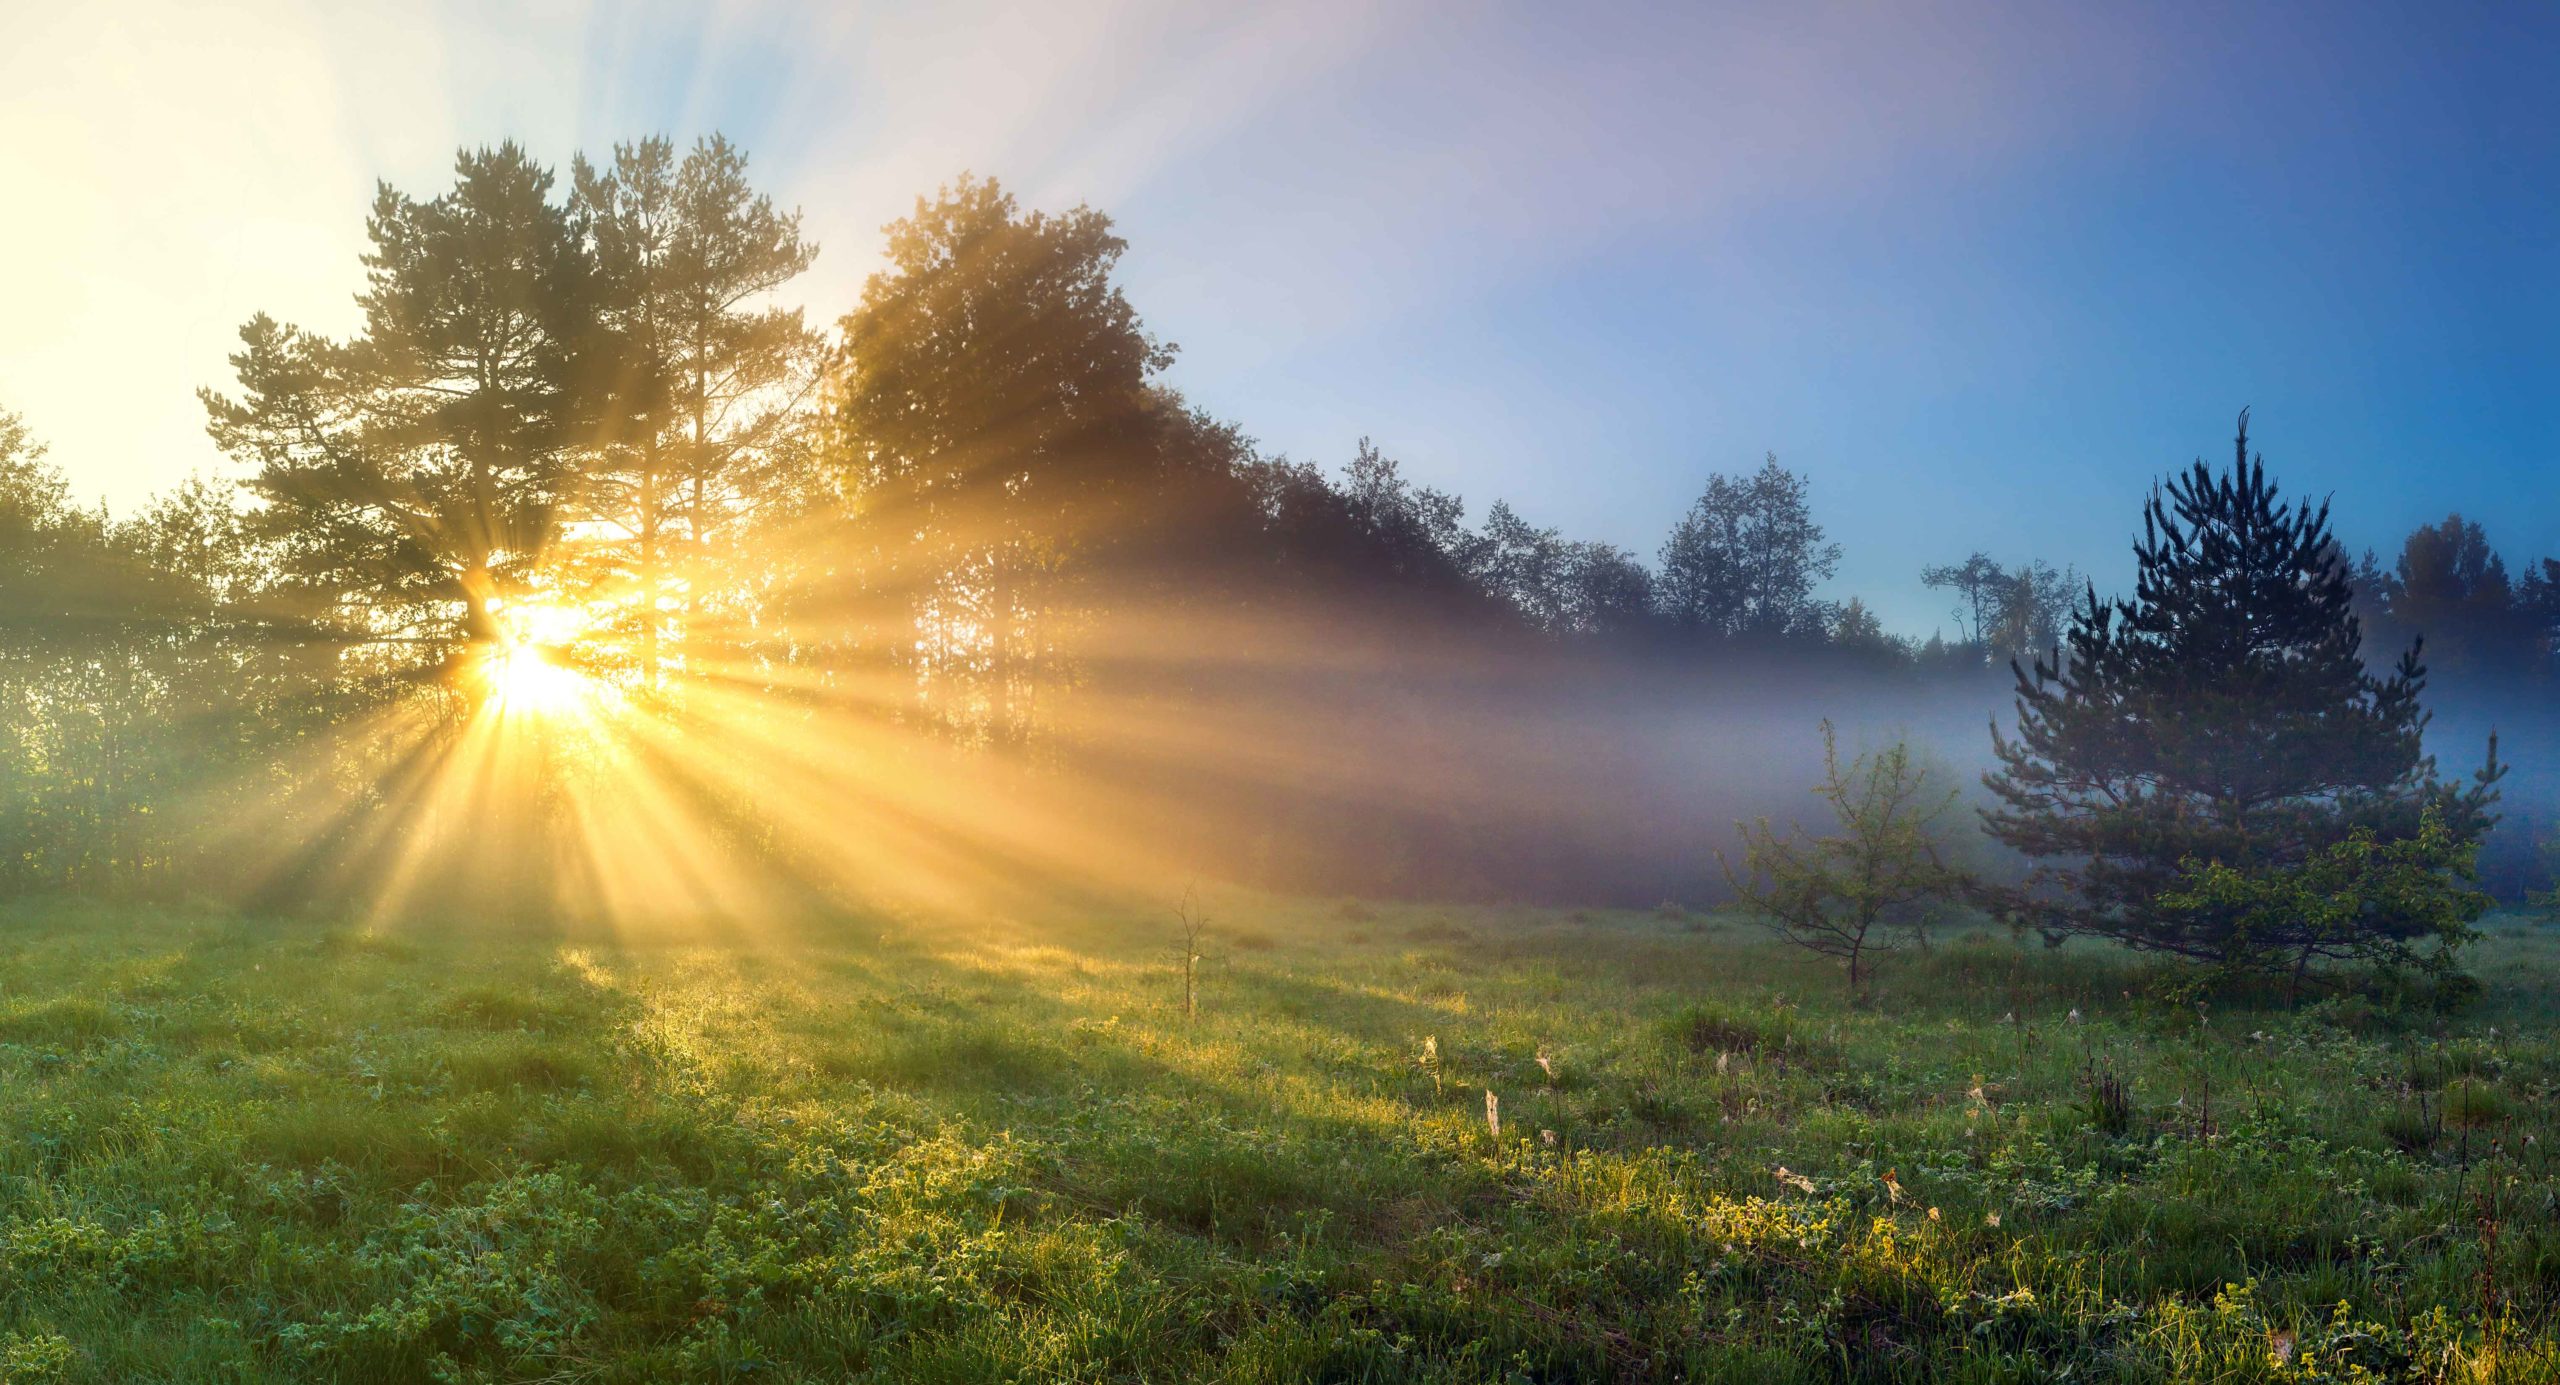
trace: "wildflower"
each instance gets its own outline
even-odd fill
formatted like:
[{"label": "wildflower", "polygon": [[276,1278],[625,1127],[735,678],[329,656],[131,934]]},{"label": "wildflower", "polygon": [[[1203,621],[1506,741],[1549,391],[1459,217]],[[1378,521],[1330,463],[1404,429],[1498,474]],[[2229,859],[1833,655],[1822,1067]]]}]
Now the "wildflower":
[{"label": "wildflower", "polygon": [[1941,1218],[1940,1208],[1932,1206],[1927,1209],[1927,1218],[1933,1223],[1939,1222]]},{"label": "wildflower", "polygon": [[1883,1182],[1889,1196],[1889,1205],[1898,1205],[1902,1199],[1902,1190],[1899,1183],[1897,1170],[1889,1168],[1883,1176]]},{"label": "wildflower", "polygon": [[1985,1222],[1989,1228],[1996,1229],[2001,1226],[2001,1216],[1996,1210],[1986,1214]]},{"label": "wildflower", "polygon": [[1550,1056],[1542,1045],[1535,1056],[1534,1060],[1544,1073],[1548,1081],[1552,1083],[1555,1076],[1554,1067]]},{"label": "wildflower", "polygon": [[2278,1331],[2272,1334],[2271,1343],[2271,1355],[2275,1364],[2281,1366],[2291,1363],[2296,1355],[2297,1343],[2296,1333],[2290,1331]]},{"label": "wildflower", "polygon": [[1542,1128],[1539,1132],[1541,1143],[1545,1146],[1551,1148],[1557,1144],[1557,1137],[1555,1132],[1551,1129]]},{"label": "wildflower", "polygon": [[1779,1165],[1775,1171],[1775,1177],[1783,1185],[1810,1195],[1815,1191],[1815,1185],[1811,1179],[1793,1172],[1784,1165]]},{"label": "wildflower", "polygon": [[1716,1061],[1716,1072],[1721,1075],[1729,1071],[1731,1056],[1730,1052],[1720,1051]]},{"label": "wildflower", "polygon": [[2076,1025],[2082,1023],[2082,1015],[2078,1008],[2074,1007],[2068,1012],[2065,1022]]}]

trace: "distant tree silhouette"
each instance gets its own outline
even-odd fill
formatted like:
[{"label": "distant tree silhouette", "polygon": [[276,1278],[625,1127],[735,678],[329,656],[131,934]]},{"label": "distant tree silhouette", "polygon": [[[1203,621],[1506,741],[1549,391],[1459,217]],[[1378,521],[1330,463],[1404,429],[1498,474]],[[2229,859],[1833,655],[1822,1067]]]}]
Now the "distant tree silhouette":
[{"label": "distant tree silhouette", "polygon": [[[2247,877],[2306,870],[2359,833],[2382,845],[2416,838],[2431,814],[2457,854],[2486,830],[2500,773],[2495,746],[2467,789],[2441,783],[2421,746],[2423,669],[2413,648],[2387,677],[2365,670],[2346,566],[2329,534],[2327,508],[2283,503],[2248,449],[2244,412],[2231,468],[2216,475],[2201,462],[2148,500],[2134,598],[2109,605],[2091,596],[2072,619],[2065,652],[2017,672],[2016,738],[1992,730],[1999,768],[1984,779],[1999,801],[1983,815],[1990,832],[2037,863],[2024,884],[1992,892],[2001,909],[2055,937],[2084,933],[2220,964],[2341,949],[2336,919],[2286,926],[2259,891],[2186,892],[2194,868],[2223,867]],[[2349,930],[2367,938],[2434,928],[2437,912],[2380,898]]]},{"label": "distant tree silhouette", "polygon": [[2405,638],[2426,640],[2431,667],[2462,681],[2504,681],[2549,673],[2547,632],[2534,609],[2539,599],[2528,568],[2528,587],[2520,591],[2480,525],[2454,513],[2438,524],[2420,526],[2408,536],[2389,573],[2370,568],[2360,575],[2373,584],[2373,604],[2379,608],[2385,627]]},{"label": "distant tree silhouette", "polygon": [[1934,565],[1922,569],[1922,581],[1928,588],[1954,591],[1959,601],[1953,612],[1961,637],[1970,642],[1987,642],[1991,631],[1999,621],[1999,613],[2011,580],[2005,566],[1989,555],[1978,550],[1961,563]]},{"label": "distant tree silhouette", "polygon": [[1829,609],[1812,593],[1836,571],[1841,547],[1825,541],[1824,529],[1811,515],[1806,478],[1782,468],[1773,453],[1750,477],[1715,476],[1661,549],[1658,593],[1665,615],[1675,623],[1722,636],[1819,636],[1829,622]]},{"label": "distant tree silhouette", "polygon": [[2067,567],[2058,571],[2040,559],[2012,568],[1978,550],[1961,563],[1925,567],[1921,575],[1925,586],[1954,592],[1959,599],[1954,614],[1966,639],[1982,647],[1987,658],[2008,661],[2055,649],[2076,598],[2077,572]]}]

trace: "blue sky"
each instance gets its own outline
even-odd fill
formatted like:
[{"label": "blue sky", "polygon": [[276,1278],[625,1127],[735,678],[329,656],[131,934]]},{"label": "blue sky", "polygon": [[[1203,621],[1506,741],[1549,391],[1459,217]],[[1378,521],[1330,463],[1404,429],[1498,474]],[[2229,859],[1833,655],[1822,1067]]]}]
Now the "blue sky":
[{"label": "blue sky", "polygon": [[727,131],[826,249],[797,297],[832,320],[876,264],[880,223],[962,168],[998,176],[1036,205],[1092,201],[1122,223],[1129,291],[1155,329],[1184,348],[1172,382],[1279,453],[1334,463],[1365,433],[1427,481],[1649,554],[1711,471],[1751,468],[1766,450],[1811,475],[1819,513],[1848,551],[1837,584],[1917,634],[1945,620],[1915,570],[1975,549],[2073,563],[2118,583],[2143,487],[2166,468],[2227,452],[2232,415],[2248,404],[2272,469],[2292,487],[2335,494],[2344,538],[2386,548],[2414,524],[2460,509],[2514,557],[2560,552],[2560,18],[2552,6],[1678,5],[1303,4],[1232,13],[1192,4],[666,5],[378,7],[289,2],[84,16],[0,0],[0,185],[31,191],[0,228],[0,405],[23,412],[86,492],[122,506],[218,460],[202,439],[192,389],[221,381],[231,330],[259,309],[330,330],[347,324],[371,180],[432,191],[457,144],[515,136],[557,160],[644,133]]}]

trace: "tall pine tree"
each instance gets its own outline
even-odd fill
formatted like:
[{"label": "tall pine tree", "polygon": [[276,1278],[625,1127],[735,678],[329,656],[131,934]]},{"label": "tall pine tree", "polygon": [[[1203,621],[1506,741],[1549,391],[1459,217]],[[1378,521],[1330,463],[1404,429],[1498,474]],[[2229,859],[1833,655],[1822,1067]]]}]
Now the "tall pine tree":
[{"label": "tall pine tree", "polygon": [[2000,767],[1984,779],[2000,803],[1983,814],[1990,832],[2037,863],[2021,885],[1993,891],[2001,910],[2053,938],[2085,934],[2217,964],[2307,963],[2313,956],[2370,955],[2364,946],[2434,930],[2442,911],[2374,899],[2343,928],[2334,917],[2294,928],[2221,892],[2194,888],[2199,872],[2216,869],[2259,878],[2306,871],[2352,841],[2413,842],[2431,820],[2452,843],[2450,863],[2492,823],[2497,744],[2467,787],[2443,783],[2422,745],[2424,670],[2414,645],[2385,676],[2367,670],[2346,562],[2329,532],[2327,504],[2281,503],[2260,459],[2250,457],[2244,410],[2231,469],[2217,476],[2201,462],[2148,500],[2133,599],[2104,604],[2091,589],[2070,623],[2065,647],[2018,668],[2016,737],[1992,730]]},{"label": "tall pine tree", "polygon": [[576,161],[572,204],[595,265],[600,426],[583,509],[607,535],[584,555],[605,565],[609,578],[627,587],[641,681],[656,682],[666,645],[684,642],[700,604],[712,551],[749,508],[758,466],[789,441],[817,379],[823,344],[795,308],[773,303],[769,296],[810,266],[817,248],[801,236],[799,213],[779,210],[747,181],[745,154],[715,135],[679,158],[664,137],[616,146],[609,168]]},{"label": "tall pine tree", "polygon": [[514,143],[459,154],[453,190],[424,203],[383,185],[370,221],[363,332],[343,344],[259,316],[241,330],[244,349],[233,356],[240,397],[201,391],[217,444],[256,469],[247,485],[260,500],[256,521],[301,595],[354,642],[408,642],[432,651],[499,638],[495,612],[519,592],[559,531],[561,504],[577,486],[579,445],[590,432],[577,379],[590,332],[586,263],[569,212],[549,198],[552,176]]}]

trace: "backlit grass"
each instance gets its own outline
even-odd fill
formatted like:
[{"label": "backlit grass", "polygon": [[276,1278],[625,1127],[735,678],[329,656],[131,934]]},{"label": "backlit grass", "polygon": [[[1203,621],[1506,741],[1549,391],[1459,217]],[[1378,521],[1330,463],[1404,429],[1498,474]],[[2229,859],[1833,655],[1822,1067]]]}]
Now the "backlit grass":
[{"label": "backlit grass", "polygon": [[[1770,945],[1742,920],[1683,915],[1276,903],[1218,900],[1200,1016],[1182,1018],[1169,918],[1142,907],[1043,920],[848,920],[766,947],[530,936],[466,927],[373,934],[295,922],[29,905],[0,922],[0,1377],[12,1380],[2051,1380],[2552,1379],[2560,1267],[2552,933],[2509,919],[2475,959],[2488,995],[2456,1018],[2398,1021],[2355,1005],[2162,1007],[2133,1001],[2141,974],[2118,955],[1959,935],[1884,964],[1873,1004],[1848,1005],[1836,972]],[[2111,1077],[2129,1110],[2093,1098]]]}]

